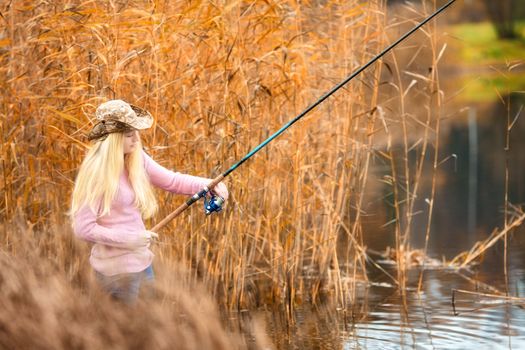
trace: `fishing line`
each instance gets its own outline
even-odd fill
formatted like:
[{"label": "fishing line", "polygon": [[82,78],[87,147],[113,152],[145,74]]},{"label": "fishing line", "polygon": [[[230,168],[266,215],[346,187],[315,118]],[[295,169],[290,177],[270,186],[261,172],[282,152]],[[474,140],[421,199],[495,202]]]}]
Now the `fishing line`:
[{"label": "fishing line", "polygon": [[[188,200],[151,229],[151,231],[156,232],[201,198],[206,198],[211,190],[226,177],[234,171],[269,143],[306,115],[333,94],[374,63],[416,31],[453,4],[457,0],[451,0],[444,5],[383,50],[369,61],[323,95],[316,101],[309,106],[302,112],[294,118],[285,124],[277,131],[264,141],[253,149],[240,160],[223,173],[211,181],[209,185],[193,195]],[[211,196],[205,203],[205,211],[207,215],[221,210],[224,200],[217,196]]]}]

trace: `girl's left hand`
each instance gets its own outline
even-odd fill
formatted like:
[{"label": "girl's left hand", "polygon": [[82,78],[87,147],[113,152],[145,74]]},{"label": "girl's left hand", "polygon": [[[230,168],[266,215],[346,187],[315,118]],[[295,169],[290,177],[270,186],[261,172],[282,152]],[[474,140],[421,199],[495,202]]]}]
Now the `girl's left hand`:
[{"label": "girl's left hand", "polygon": [[223,182],[219,182],[213,189],[212,192],[217,195],[221,197],[226,201],[228,199],[229,193],[226,186]]}]

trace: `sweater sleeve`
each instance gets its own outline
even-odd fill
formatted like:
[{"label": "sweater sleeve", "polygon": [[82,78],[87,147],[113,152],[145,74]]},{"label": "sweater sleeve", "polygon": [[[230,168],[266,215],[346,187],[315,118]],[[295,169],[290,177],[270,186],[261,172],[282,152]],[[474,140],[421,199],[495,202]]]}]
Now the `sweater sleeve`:
[{"label": "sweater sleeve", "polygon": [[146,240],[139,235],[129,232],[121,230],[115,230],[99,225],[96,220],[97,217],[89,205],[85,205],[74,215],[73,224],[73,229],[76,236],[86,241],[107,245],[119,248],[123,248],[130,249],[139,248],[146,245]]},{"label": "sweater sleeve", "polygon": [[160,188],[173,193],[188,195],[192,195],[207,186],[212,180],[206,178],[183,174],[171,171],[165,168],[153,160],[150,156],[143,152],[145,168],[150,180],[153,185]]}]

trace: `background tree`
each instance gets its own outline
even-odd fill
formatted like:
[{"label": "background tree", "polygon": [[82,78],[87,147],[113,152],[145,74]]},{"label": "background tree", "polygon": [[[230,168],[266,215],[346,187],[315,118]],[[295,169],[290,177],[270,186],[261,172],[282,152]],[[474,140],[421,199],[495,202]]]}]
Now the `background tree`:
[{"label": "background tree", "polygon": [[484,0],[488,13],[496,28],[498,36],[503,39],[512,39],[517,38],[520,36],[516,28],[516,21],[523,17],[525,5],[523,0],[501,0],[497,1],[491,0]]}]

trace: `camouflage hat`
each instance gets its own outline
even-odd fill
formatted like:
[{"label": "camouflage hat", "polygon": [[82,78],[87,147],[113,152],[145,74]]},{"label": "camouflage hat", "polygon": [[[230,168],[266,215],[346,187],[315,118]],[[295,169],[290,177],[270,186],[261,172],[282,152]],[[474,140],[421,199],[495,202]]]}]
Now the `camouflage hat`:
[{"label": "camouflage hat", "polygon": [[136,129],[139,130],[150,128],[153,122],[153,118],[150,113],[136,106],[127,103],[121,100],[110,100],[100,105],[95,112],[98,122],[87,136],[89,140],[99,139],[103,137],[105,138],[108,134],[118,132],[124,132]]},{"label": "camouflage hat", "polygon": [[89,141],[94,140],[98,140],[102,141],[106,139],[107,135],[114,133],[122,133],[134,130],[137,130],[125,123],[119,121],[113,120],[103,120],[94,125],[94,126],[87,136]]}]

